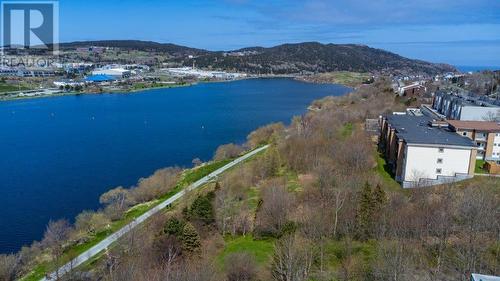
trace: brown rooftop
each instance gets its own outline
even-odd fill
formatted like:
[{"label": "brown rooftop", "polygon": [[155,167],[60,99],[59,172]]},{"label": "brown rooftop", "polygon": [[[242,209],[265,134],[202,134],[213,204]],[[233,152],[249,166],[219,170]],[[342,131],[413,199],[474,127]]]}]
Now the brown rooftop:
[{"label": "brown rooftop", "polygon": [[492,132],[500,132],[500,124],[496,122],[484,121],[471,121],[451,120],[446,121],[453,127],[456,129],[469,130],[485,131]]}]

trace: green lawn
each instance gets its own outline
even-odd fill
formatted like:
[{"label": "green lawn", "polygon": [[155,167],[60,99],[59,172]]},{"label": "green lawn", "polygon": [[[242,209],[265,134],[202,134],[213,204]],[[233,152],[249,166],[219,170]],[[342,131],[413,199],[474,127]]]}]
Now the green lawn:
[{"label": "green lawn", "polygon": [[343,139],[345,139],[351,136],[353,132],[353,124],[351,123],[346,123],[341,129],[341,135]]},{"label": "green lawn", "polygon": [[225,159],[227,160],[223,160],[206,164],[200,167],[193,169],[189,170],[185,175],[182,180],[181,183],[186,184],[190,184],[209,174],[222,167],[231,162],[234,159]]},{"label": "green lawn", "polygon": [[259,191],[257,187],[250,187],[247,191],[247,197],[248,205],[253,212],[255,212],[256,211],[259,200]]},{"label": "green lawn", "polygon": [[287,182],[287,185],[288,191],[293,192],[297,192],[302,190],[302,187],[299,181],[299,178],[297,173],[286,168],[283,168],[280,170],[284,170],[280,173],[286,178]]},{"label": "green lawn", "polygon": [[483,169],[485,162],[484,160],[477,159],[475,165],[475,173],[483,174],[487,174],[489,172],[484,169]]},{"label": "green lawn", "polygon": [[316,75],[315,80],[325,83],[336,83],[341,84],[352,87],[356,87],[370,79],[372,76],[368,73],[361,73],[345,71],[339,71],[335,72],[323,73]]},{"label": "green lawn", "polygon": [[383,181],[384,185],[385,186],[390,189],[396,191],[400,191],[401,187],[395,180],[386,161],[380,153],[376,153],[376,159],[377,165],[376,170],[380,177]]},{"label": "green lawn", "polygon": [[224,249],[217,258],[218,263],[222,266],[224,265],[226,257],[230,254],[235,253],[248,253],[254,256],[256,261],[260,265],[264,265],[268,264],[273,252],[274,248],[274,240],[269,239],[263,240],[256,240],[250,235],[245,236],[229,237],[225,240],[226,243]]},{"label": "green lawn", "polygon": [[0,82],[0,92],[10,92],[17,91],[26,90],[28,89],[27,87],[14,85],[3,83]]},{"label": "green lawn", "polygon": [[366,264],[369,263],[375,259],[376,253],[377,242],[372,240],[366,242],[354,241],[350,241],[350,245],[351,249],[347,253],[347,245],[346,241],[340,240],[331,240],[326,243],[324,260],[325,268],[332,270],[336,270],[340,266],[340,262],[348,255],[352,255],[354,259]]}]

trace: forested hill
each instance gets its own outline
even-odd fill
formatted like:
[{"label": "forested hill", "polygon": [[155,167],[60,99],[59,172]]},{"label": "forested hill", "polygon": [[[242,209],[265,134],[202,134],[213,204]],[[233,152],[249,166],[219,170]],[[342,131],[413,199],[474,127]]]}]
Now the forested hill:
[{"label": "forested hill", "polygon": [[62,50],[75,49],[79,47],[90,47],[90,46],[115,48],[135,50],[148,51],[160,52],[169,54],[173,56],[180,56],[178,57],[193,55],[200,55],[209,53],[209,51],[168,43],[160,43],[151,41],[129,40],[102,40],[98,41],[79,41],[59,44]]},{"label": "forested hill", "polygon": [[61,49],[68,49],[85,46],[103,46],[161,52],[171,55],[176,62],[182,65],[193,66],[193,60],[198,67],[237,71],[258,74],[283,74],[312,73],[338,71],[371,72],[379,72],[409,74],[422,73],[433,74],[457,70],[450,65],[429,63],[424,61],[409,59],[387,51],[362,45],[348,44],[323,44],[316,42],[310,42],[291,44],[285,44],[269,48],[259,47],[253,47],[230,51],[211,51],[193,48],[167,43],[160,43],[148,41],[124,40],[111,40],[109,41],[92,41],[67,43],[61,44]]},{"label": "forested hill", "polygon": [[[323,44],[315,42],[293,44],[285,44],[269,48],[256,47],[227,52],[208,53],[195,59],[198,66],[203,67],[213,67],[223,69],[230,69],[254,73],[263,73],[286,74],[306,72],[322,72],[341,71],[370,72],[425,73],[432,74],[452,71],[456,69],[449,65],[437,64],[405,58],[396,54],[362,45],[344,44]],[[193,64],[187,61],[187,65]]]}]

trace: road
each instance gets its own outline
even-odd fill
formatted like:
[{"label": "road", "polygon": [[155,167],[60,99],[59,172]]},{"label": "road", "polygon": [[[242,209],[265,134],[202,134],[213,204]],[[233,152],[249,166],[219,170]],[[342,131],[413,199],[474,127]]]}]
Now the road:
[{"label": "road", "polygon": [[148,211],[106,238],[91,248],[61,267],[56,271],[52,272],[48,277],[41,279],[43,281],[56,280],[57,276],[61,277],[62,276],[78,266],[84,263],[95,256],[102,251],[107,249],[109,246],[138,225],[157,213],[177,200],[186,194],[186,192],[196,189],[211,181],[222,173],[240,163],[269,147],[269,144],[256,149],[240,157],[202,178],[183,190],[174,195]]}]

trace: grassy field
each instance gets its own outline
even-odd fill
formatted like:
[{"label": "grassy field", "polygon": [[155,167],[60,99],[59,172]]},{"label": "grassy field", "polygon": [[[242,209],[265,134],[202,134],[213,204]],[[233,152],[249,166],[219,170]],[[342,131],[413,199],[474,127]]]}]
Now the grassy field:
[{"label": "grassy field", "polygon": [[341,130],[341,135],[343,139],[345,139],[349,137],[353,134],[353,125],[352,123],[348,123],[344,125]]},{"label": "grassy field", "polygon": [[260,265],[265,265],[269,263],[272,254],[274,249],[274,240],[269,239],[263,240],[256,240],[250,235],[245,236],[229,237],[225,238],[225,245],[224,249],[217,258],[217,262],[222,266],[224,265],[227,256],[233,253],[246,253],[250,254],[254,256],[256,261]]},{"label": "grassy field", "polygon": [[483,168],[483,167],[485,163],[485,161],[483,160],[477,159],[475,165],[475,173],[482,174],[486,174],[489,172],[484,169]]},{"label": "grassy field", "polygon": [[3,82],[0,82],[0,93],[8,92],[12,92],[17,91],[27,90],[28,88],[24,86],[19,86],[15,85],[7,84]]},{"label": "grassy field", "polygon": [[181,180],[181,184],[189,184],[193,183],[203,177],[224,166],[232,161],[234,159],[225,159],[227,160],[222,160],[217,162],[209,163],[211,164],[204,165],[195,169],[190,170],[189,172],[184,175],[183,180]]},{"label": "grassy field", "polygon": [[[355,241],[335,240],[331,240],[327,242],[325,249],[325,255],[324,259],[325,269],[330,270],[338,270],[341,264],[342,259],[351,254],[354,260],[362,264],[368,264],[375,259],[376,253],[376,248],[377,242],[372,240],[364,242]],[[349,253],[346,252],[348,247],[350,248]]]},{"label": "grassy field", "polygon": [[377,165],[376,167],[376,171],[379,175],[383,182],[385,187],[391,190],[395,191],[399,191],[402,189],[400,185],[396,182],[392,175],[390,171],[390,169],[386,161],[380,153],[377,153],[376,158]]},{"label": "grassy field", "polygon": [[247,190],[247,197],[248,205],[253,212],[255,212],[257,209],[258,204],[259,200],[259,191],[257,187],[252,187]]},{"label": "grassy field", "polygon": [[338,71],[334,72],[322,73],[307,77],[303,78],[307,81],[319,83],[333,83],[345,85],[351,87],[356,87],[369,80],[372,76],[368,73],[361,73],[345,71]]},{"label": "grassy field", "polygon": [[[67,262],[97,244],[111,234],[115,232],[133,220],[146,212],[163,201],[169,198],[187,186],[216,170],[231,162],[231,159],[230,159],[209,163],[197,168],[187,170],[177,185],[171,190],[158,199],[131,207],[125,214],[123,219],[114,221],[108,229],[100,232],[95,235],[85,243],[75,245],[66,250],[62,259],[63,263]],[[57,265],[47,262],[43,262],[35,267],[33,271],[21,280],[30,281],[35,281],[41,279],[46,273],[55,269]]]}]

